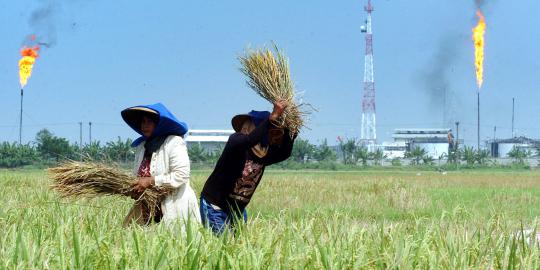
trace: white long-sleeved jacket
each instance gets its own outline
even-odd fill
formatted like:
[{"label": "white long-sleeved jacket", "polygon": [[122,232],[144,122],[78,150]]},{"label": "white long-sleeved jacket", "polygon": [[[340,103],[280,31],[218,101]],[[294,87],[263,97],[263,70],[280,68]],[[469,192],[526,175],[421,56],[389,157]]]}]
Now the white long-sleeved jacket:
[{"label": "white long-sleeved jacket", "polygon": [[[169,185],[176,189],[164,199],[161,204],[161,208],[163,213],[163,221],[166,223],[177,221],[187,221],[187,220],[199,222],[201,221],[197,199],[194,191],[190,185],[190,163],[185,141],[180,136],[168,136],[158,150],[152,154],[150,165],[150,174],[154,177],[156,186]],[[144,155],[144,142],[136,147],[134,169],[134,174],[137,175],[138,170]]]}]

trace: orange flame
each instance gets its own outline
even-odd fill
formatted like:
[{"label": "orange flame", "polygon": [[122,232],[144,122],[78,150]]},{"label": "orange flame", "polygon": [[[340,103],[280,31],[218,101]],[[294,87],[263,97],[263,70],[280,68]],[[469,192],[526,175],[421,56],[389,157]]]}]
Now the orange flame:
[{"label": "orange flame", "polygon": [[475,49],[475,59],[476,73],[478,89],[482,87],[483,81],[483,72],[484,50],[484,37],[486,26],[483,14],[479,11],[477,11],[477,15],[479,19],[477,26],[473,28],[473,37]]},{"label": "orange flame", "polygon": [[39,46],[36,46],[32,48],[24,47],[21,49],[21,53],[22,57],[19,62],[19,71],[20,83],[21,87],[24,87],[27,83],[28,78],[31,76],[33,65],[35,63],[35,59],[39,57],[38,53],[39,49]]}]

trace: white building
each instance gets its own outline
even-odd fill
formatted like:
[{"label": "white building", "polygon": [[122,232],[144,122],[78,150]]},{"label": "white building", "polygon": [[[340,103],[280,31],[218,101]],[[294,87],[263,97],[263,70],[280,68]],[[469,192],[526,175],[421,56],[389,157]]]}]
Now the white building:
[{"label": "white building", "polygon": [[395,141],[383,143],[385,154],[390,158],[396,157],[401,158],[405,156],[406,151],[409,151],[417,147],[419,147],[427,152],[427,155],[435,159],[438,159],[443,156],[448,154],[450,143],[449,134],[451,134],[451,129],[439,128],[415,128],[413,129],[396,129],[392,137]]},{"label": "white building", "polygon": [[405,154],[407,150],[407,144],[404,142],[383,142],[382,145],[382,149],[387,159],[402,158],[404,158]]},{"label": "white building", "polygon": [[189,130],[185,138],[186,143],[187,141],[187,146],[190,147],[196,144],[205,149],[209,153],[222,149],[228,140],[230,135],[234,133],[234,130],[197,130]]},{"label": "white building", "polygon": [[487,142],[490,147],[492,157],[508,158],[508,153],[515,148],[526,151],[530,151],[532,155],[538,155],[537,147],[540,145],[540,141],[524,137],[515,137],[517,138],[503,139],[494,140]]}]

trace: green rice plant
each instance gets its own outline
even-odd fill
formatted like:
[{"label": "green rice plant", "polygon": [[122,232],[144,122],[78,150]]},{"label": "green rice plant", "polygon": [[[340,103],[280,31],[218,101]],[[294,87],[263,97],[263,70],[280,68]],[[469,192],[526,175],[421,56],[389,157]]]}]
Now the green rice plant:
[{"label": "green rice plant", "polygon": [[[0,171],[0,203],[2,207],[0,213],[0,269],[153,269],[452,269],[538,269],[540,262],[540,248],[534,237],[540,214],[538,172],[452,172],[444,176],[435,172],[392,172],[376,171],[350,172],[294,172],[269,170],[248,209],[249,223],[236,233],[217,237],[201,226],[190,222],[182,224],[122,227],[122,218],[131,205],[131,200],[122,196],[103,197],[99,200],[80,200],[75,203],[66,203],[48,188],[50,181],[42,171]],[[206,171],[194,171],[191,178],[198,190],[210,172]]]}]

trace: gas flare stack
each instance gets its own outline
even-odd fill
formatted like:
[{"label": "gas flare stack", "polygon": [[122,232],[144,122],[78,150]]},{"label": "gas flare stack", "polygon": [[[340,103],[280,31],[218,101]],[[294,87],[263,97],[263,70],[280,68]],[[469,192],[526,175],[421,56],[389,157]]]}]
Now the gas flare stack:
[{"label": "gas flare stack", "polygon": [[483,82],[483,78],[484,68],[483,64],[484,60],[484,49],[485,41],[484,34],[485,36],[486,25],[484,16],[479,9],[476,13],[478,17],[478,22],[476,26],[472,30],[473,33],[472,38],[474,43],[475,65],[476,76],[477,84],[477,149],[480,150],[480,90],[482,86]]},{"label": "gas flare stack", "polygon": [[[19,68],[20,90],[20,108],[19,131],[19,144],[22,144],[22,130],[23,108],[23,103],[24,89],[30,76],[31,76],[33,67],[36,60],[39,56],[38,52],[40,48],[37,45],[33,47],[28,47],[24,46],[21,50],[21,58],[19,61]],[[30,40],[34,41],[36,37],[32,35]]]}]

